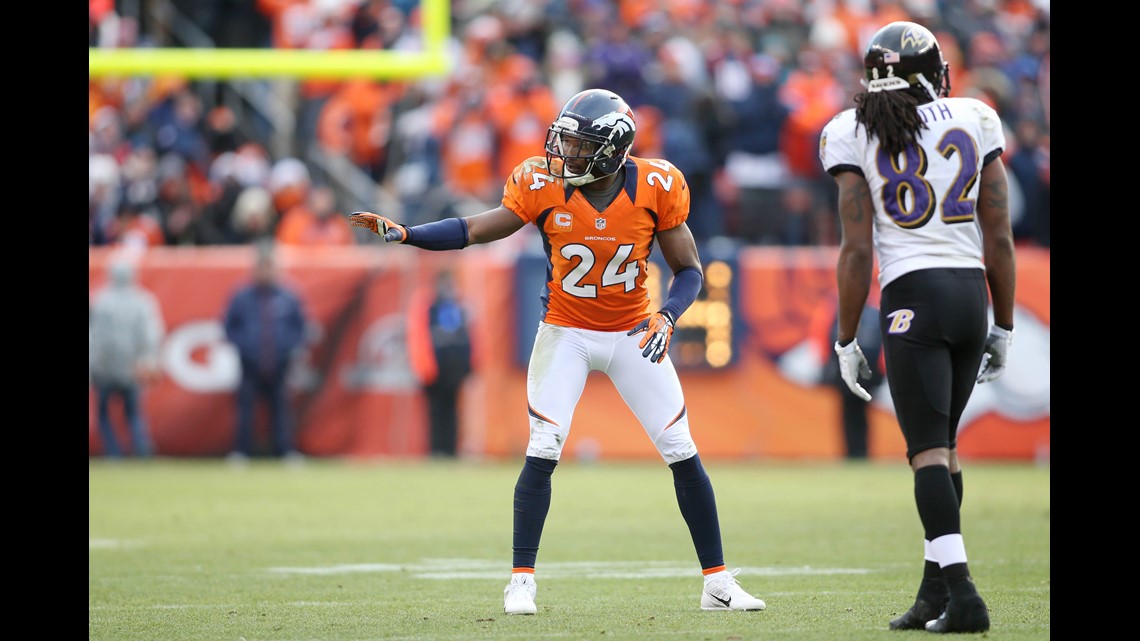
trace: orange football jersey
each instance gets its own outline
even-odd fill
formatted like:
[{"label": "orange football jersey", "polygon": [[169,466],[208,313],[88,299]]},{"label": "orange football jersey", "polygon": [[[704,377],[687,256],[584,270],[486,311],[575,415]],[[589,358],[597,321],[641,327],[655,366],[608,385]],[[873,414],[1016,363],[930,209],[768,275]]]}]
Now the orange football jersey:
[{"label": "orange football jersey", "polygon": [[550,324],[599,331],[629,330],[650,314],[646,272],[656,233],[675,227],[688,219],[691,196],[682,172],[665,160],[629,157],[624,166],[626,173],[624,187],[608,207],[599,212],[578,189],[549,174],[545,157],[534,156],[518,164],[504,187],[503,205],[540,231],[547,260],[547,281],[541,296],[543,304],[542,320]]}]

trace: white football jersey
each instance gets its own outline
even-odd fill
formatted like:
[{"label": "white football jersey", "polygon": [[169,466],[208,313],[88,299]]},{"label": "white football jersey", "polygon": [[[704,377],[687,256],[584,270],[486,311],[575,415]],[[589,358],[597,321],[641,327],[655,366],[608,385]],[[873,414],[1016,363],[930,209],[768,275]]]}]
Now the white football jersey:
[{"label": "white football jersey", "polygon": [[984,267],[980,226],[976,219],[976,202],[979,192],[980,175],[986,159],[1000,156],[1006,144],[1001,120],[993,109],[977,98],[947,97],[917,107],[928,127],[919,133],[919,147],[893,158],[881,150],[877,139],[868,140],[866,128],[856,123],[855,109],[848,109],[835,116],[825,127],[820,137],[819,156],[824,169],[830,173],[842,168],[857,169],[868,182],[875,208],[874,243],[878,258],[880,287],[913,270],[940,267]]}]

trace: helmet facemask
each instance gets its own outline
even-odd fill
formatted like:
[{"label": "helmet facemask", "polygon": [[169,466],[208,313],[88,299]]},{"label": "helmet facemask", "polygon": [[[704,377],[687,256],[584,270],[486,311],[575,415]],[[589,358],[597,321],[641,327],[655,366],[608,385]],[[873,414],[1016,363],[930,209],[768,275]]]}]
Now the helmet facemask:
[{"label": "helmet facemask", "polygon": [[[624,135],[632,136],[633,127],[632,120],[622,116],[613,115],[606,118],[606,126],[600,129],[610,132],[608,136],[581,129],[578,119],[567,116],[560,117],[548,129],[545,148],[549,171],[555,176],[574,186],[581,186],[613,174],[624,164],[630,152],[631,144],[625,144],[620,148],[614,145],[614,138]],[[613,126],[623,118],[629,124],[625,127]],[[594,122],[586,127],[597,129],[600,123]]]}]

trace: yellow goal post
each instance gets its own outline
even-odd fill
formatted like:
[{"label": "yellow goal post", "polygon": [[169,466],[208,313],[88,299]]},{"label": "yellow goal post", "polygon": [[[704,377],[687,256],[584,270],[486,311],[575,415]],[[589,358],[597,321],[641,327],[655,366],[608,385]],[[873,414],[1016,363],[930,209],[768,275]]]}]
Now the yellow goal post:
[{"label": "yellow goal post", "polygon": [[176,76],[207,79],[277,77],[308,78],[342,78],[365,77],[389,79],[413,79],[446,74],[451,66],[446,49],[450,31],[450,0],[421,0],[421,22],[424,48],[418,51],[366,50],[321,50],[225,48],[210,49],[192,48],[137,48],[125,49],[89,48],[89,77],[124,76]]}]

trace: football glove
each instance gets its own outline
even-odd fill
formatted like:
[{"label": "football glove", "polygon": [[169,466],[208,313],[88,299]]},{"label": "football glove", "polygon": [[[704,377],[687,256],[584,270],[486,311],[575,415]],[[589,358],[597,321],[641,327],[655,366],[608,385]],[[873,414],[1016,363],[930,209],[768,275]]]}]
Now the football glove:
[{"label": "football glove", "polygon": [[403,243],[408,237],[406,226],[394,222],[387,218],[374,213],[358,211],[352,213],[349,217],[350,223],[354,226],[363,227],[382,237],[387,242],[394,242]]},{"label": "football glove", "polygon": [[872,374],[869,363],[858,344],[857,339],[853,340],[845,346],[841,346],[837,340],[834,345],[834,349],[838,357],[840,374],[843,380],[852,393],[865,401],[871,401],[871,395],[860,384],[857,379],[861,378],[870,379]]},{"label": "football glove", "polygon": [[986,340],[980,368],[976,381],[978,384],[992,381],[1001,376],[1005,368],[1009,348],[1012,344],[1013,330],[1008,330],[996,325],[992,325]]},{"label": "football glove", "polygon": [[642,355],[652,362],[658,363],[662,362],[668,351],[675,324],[668,314],[662,312],[658,312],[641,322],[626,334],[631,336],[640,333],[645,333],[638,346],[643,348]]}]

